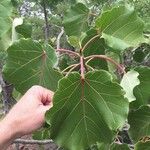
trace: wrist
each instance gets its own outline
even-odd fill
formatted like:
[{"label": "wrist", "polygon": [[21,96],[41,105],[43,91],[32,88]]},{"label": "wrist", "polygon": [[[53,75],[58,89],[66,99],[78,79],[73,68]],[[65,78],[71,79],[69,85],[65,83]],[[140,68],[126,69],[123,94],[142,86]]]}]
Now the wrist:
[{"label": "wrist", "polygon": [[3,135],[5,135],[5,137],[12,140],[13,141],[15,139],[19,137],[19,133],[17,131],[17,122],[16,124],[15,120],[9,120],[9,117],[7,120],[7,115],[0,123],[0,133]]},{"label": "wrist", "polygon": [[1,122],[0,120],[0,149],[1,149],[5,150],[9,145],[10,144],[12,143],[16,136],[15,131],[14,133],[14,129],[11,123],[7,122],[4,118]]}]

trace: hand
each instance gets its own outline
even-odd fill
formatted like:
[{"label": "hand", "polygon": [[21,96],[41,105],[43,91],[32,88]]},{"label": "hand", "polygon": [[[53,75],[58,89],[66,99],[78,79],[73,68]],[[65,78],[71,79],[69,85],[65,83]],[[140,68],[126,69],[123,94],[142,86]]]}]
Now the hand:
[{"label": "hand", "polygon": [[[3,129],[3,127],[4,127],[11,130],[8,130],[11,138],[17,138],[27,134],[29,134],[38,129],[43,125],[44,121],[45,112],[52,107],[52,102],[53,92],[44,88],[40,86],[33,86],[33,87],[26,92],[26,93],[19,101],[10,111],[2,121],[0,124],[0,128]],[[2,131],[1,129],[0,133]],[[0,138],[2,138],[1,135]]]}]

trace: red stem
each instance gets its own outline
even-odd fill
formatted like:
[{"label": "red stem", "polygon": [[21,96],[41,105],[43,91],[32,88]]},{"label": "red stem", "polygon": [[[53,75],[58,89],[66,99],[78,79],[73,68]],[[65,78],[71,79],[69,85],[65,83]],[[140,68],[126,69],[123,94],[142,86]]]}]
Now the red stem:
[{"label": "red stem", "polygon": [[74,55],[80,57],[79,53],[71,51],[72,50],[62,49],[58,49],[55,51],[60,52],[64,52],[65,53]]},{"label": "red stem", "polygon": [[83,56],[81,56],[80,59],[80,65],[81,75],[81,79],[85,80],[84,79],[84,72],[85,68],[84,67],[84,63]]},{"label": "red stem", "polygon": [[[123,67],[115,61],[109,57],[108,57],[104,55],[92,55],[85,58],[85,60],[88,60],[90,59],[91,62],[92,59],[97,58],[104,59],[110,62],[116,66],[117,66],[117,67],[121,72],[125,74],[126,73]],[[89,62],[89,61],[88,61],[88,62]]]}]

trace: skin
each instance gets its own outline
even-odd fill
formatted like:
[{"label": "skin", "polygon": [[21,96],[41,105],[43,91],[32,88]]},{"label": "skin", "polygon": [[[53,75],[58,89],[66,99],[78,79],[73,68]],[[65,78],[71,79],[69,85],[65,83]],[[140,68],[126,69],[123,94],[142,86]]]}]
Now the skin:
[{"label": "skin", "polygon": [[21,136],[29,134],[38,129],[41,128],[44,122],[44,118],[46,111],[50,109],[52,106],[52,104],[53,92],[44,88],[40,86],[34,86],[28,90],[25,94],[19,101],[10,111],[0,123],[0,150],[4,150],[17,138],[21,137]]}]

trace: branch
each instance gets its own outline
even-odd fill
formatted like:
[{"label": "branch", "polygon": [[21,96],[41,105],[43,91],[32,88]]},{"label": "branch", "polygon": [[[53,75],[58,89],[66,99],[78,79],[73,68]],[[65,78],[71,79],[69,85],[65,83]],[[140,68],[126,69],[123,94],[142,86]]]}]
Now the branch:
[{"label": "branch", "polygon": [[96,39],[97,38],[101,36],[99,35],[97,35],[93,37],[83,46],[84,47],[80,50],[83,51],[84,51],[90,43]]},{"label": "branch", "polygon": [[45,0],[43,0],[43,8],[44,12],[45,24],[45,39],[46,43],[48,43],[49,33],[49,29],[48,18],[48,14],[46,8],[46,4]]},{"label": "branch", "polygon": [[72,54],[72,55],[80,57],[79,53],[71,51],[72,50],[62,49],[58,49],[55,51],[63,53]]},{"label": "branch", "polygon": [[117,66],[117,67],[124,75],[126,73],[123,67],[121,67],[123,66],[119,64],[115,61],[109,57],[108,57],[104,55],[92,55],[85,58],[85,60],[89,61],[87,62],[91,61],[91,60],[96,58],[105,59],[105,60],[110,62],[116,66]]},{"label": "branch", "polygon": [[4,114],[8,113],[8,112],[11,107],[11,106],[15,104],[15,101],[12,96],[13,88],[13,86],[7,83],[3,80],[1,68],[0,69],[0,84],[2,88],[2,97]]},{"label": "branch", "polygon": [[61,27],[61,31],[58,36],[56,41],[57,49],[60,49],[60,40],[62,36],[64,33],[64,29],[65,28]]},{"label": "branch", "polygon": [[98,15],[96,14],[91,12],[91,13],[88,14],[95,17]]},{"label": "branch", "polygon": [[82,55],[80,58],[80,65],[81,75],[81,79],[84,79],[84,69],[85,71],[84,64],[84,59]]},{"label": "branch", "polygon": [[41,145],[55,143],[51,140],[31,140],[21,139],[17,139],[12,143],[25,144],[36,144]]}]

